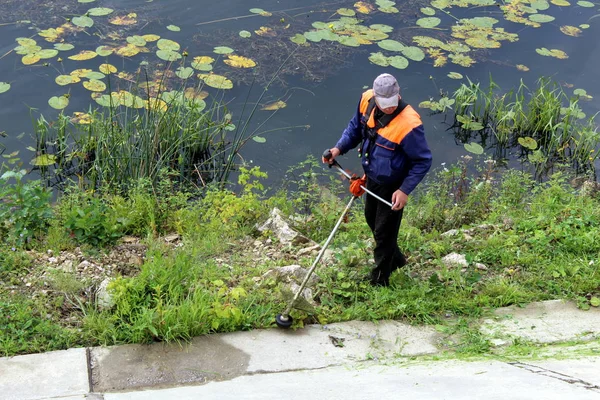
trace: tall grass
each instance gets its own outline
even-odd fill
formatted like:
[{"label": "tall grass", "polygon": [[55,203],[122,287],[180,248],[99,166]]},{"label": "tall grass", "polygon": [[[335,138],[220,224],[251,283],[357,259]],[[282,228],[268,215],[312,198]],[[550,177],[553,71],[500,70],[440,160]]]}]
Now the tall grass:
[{"label": "tall grass", "polygon": [[[127,91],[117,89],[112,92],[110,74],[108,78],[108,90],[110,94],[99,98],[105,107],[100,110],[91,110],[82,118],[75,119],[61,113],[55,122],[47,122],[42,115],[35,122],[37,149],[36,163],[44,176],[60,189],[75,182],[83,189],[100,190],[124,194],[133,183],[143,179],[155,185],[166,175],[181,187],[205,187],[212,182],[224,187],[231,173],[236,167],[242,147],[255,136],[273,114],[254,127],[253,119],[259,103],[275,78],[268,83],[255,103],[250,107],[250,88],[238,120],[234,124],[222,91],[208,103],[202,99],[204,84],[196,84],[192,78],[180,79],[173,83],[172,63],[156,79],[151,79],[152,73],[144,69],[138,73],[137,80]],[[185,59],[179,67],[185,68]]]},{"label": "tall grass", "polygon": [[548,170],[557,163],[572,165],[577,173],[588,173],[594,170],[600,138],[594,116],[588,117],[583,113],[579,103],[581,99],[578,95],[568,96],[559,85],[548,78],[540,78],[532,90],[521,81],[517,89],[503,94],[499,93],[499,87],[491,78],[488,88],[482,88],[480,84],[468,80],[468,84],[463,84],[452,94],[455,101],[455,119],[453,127],[458,137],[465,142],[478,135],[483,145],[495,149],[497,157],[505,157],[511,148],[518,148],[523,156],[536,165],[538,172]]}]

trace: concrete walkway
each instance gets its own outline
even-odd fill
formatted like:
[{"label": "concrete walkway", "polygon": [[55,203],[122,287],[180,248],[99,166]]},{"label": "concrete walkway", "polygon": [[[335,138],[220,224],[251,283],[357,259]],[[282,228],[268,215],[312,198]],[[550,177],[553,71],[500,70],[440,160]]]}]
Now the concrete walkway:
[{"label": "concrete walkway", "polygon": [[[563,345],[550,346],[546,352],[561,357],[555,360],[500,359],[485,361],[432,361],[441,351],[444,338],[432,327],[416,327],[388,320],[377,324],[355,321],[324,326],[314,325],[295,331],[274,329],[203,336],[181,346],[175,344],[129,345],[104,348],[75,349],[0,359],[0,399],[172,399],[272,399],[279,398],[360,399],[379,398],[460,399],[489,398],[600,399],[600,309],[580,311],[572,302],[549,301],[520,308],[512,307],[496,310],[495,317],[482,321],[481,332],[499,347],[515,340],[544,344],[571,342],[588,343],[570,347]],[[576,356],[583,348],[585,357]]]}]

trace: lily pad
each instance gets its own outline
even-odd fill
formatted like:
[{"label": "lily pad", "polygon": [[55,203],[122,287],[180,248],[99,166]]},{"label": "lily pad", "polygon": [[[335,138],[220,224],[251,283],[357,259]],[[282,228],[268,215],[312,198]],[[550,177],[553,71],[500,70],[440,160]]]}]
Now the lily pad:
[{"label": "lily pad", "polygon": [[253,136],[252,138],[255,142],[260,143],[261,143],[261,144],[266,142],[266,138],[259,136]]},{"label": "lily pad", "polygon": [[156,54],[160,59],[171,62],[176,61],[182,58],[181,54],[175,51],[167,50],[158,50],[157,49]]},{"label": "lily pad", "polygon": [[424,17],[426,18],[421,18],[416,21],[417,25],[418,25],[424,28],[432,28],[438,26],[441,22],[440,18],[434,17]]},{"label": "lily pad", "polygon": [[256,63],[252,59],[241,56],[233,55],[228,55],[228,59],[223,61],[225,62],[224,63],[235,68],[251,68],[256,66]]},{"label": "lily pad", "polygon": [[243,38],[247,38],[251,37],[251,32],[250,32],[246,30],[243,30],[239,32],[239,36]]},{"label": "lily pad", "polygon": [[115,53],[120,56],[123,57],[132,57],[140,53],[141,49],[140,47],[129,43],[125,46],[123,46],[117,49]]},{"label": "lily pad", "polygon": [[518,139],[518,143],[522,146],[530,150],[534,150],[538,147],[536,140],[530,137],[519,137]]},{"label": "lily pad", "polygon": [[61,51],[68,51],[73,49],[75,47],[71,44],[65,43],[58,43],[54,45],[55,49]]},{"label": "lily pad", "polygon": [[359,47],[360,45],[360,43],[358,39],[354,37],[353,37],[344,36],[339,39],[339,43],[346,46],[353,47]]},{"label": "lily pad", "polygon": [[391,56],[393,57],[388,57],[388,61],[390,65],[390,66],[394,67],[398,69],[405,69],[409,66],[409,62],[405,57],[401,56]]},{"label": "lily pad", "polygon": [[457,72],[451,72],[447,74],[448,77],[452,79],[463,79],[463,75]]},{"label": "lily pad", "polygon": [[108,74],[115,73],[119,70],[116,67],[110,64],[108,64],[104,63],[106,64],[101,64],[99,67],[99,71],[104,74]]},{"label": "lily pad", "polygon": [[571,4],[569,1],[565,0],[551,0],[550,2],[555,5],[565,7],[570,6]]},{"label": "lily pad", "polygon": [[261,110],[274,111],[283,108],[285,108],[287,105],[284,101],[280,100],[273,102],[261,107]]},{"label": "lily pad", "polygon": [[42,154],[42,155],[35,157],[30,163],[35,166],[51,166],[55,164],[56,162],[56,156],[51,154]]},{"label": "lily pad", "polygon": [[77,26],[86,28],[87,27],[91,27],[95,24],[94,23],[93,19],[86,16],[80,16],[72,18],[71,22],[75,25]]},{"label": "lily pad", "polygon": [[341,8],[336,11],[339,15],[351,17],[356,15],[356,14],[355,10],[347,8]]},{"label": "lily pad", "polygon": [[474,154],[479,155],[483,154],[484,150],[482,146],[477,143],[473,142],[470,142],[472,143],[464,144],[465,151],[466,150],[469,152]]},{"label": "lily pad", "polygon": [[105,16],[110,14],[114,12],[114,10],[110,8],[104,7],[95,7],[97,8],[92,8],[88,10],[87,14],[93,16]]},{"label": "lily pad", "polygon": [[157,46],[160,50],[171,51],[179,51],[180,49],[180,44],[172,40],[166,39],[161,39],[157,41]]},{"label": "lily pad", "polygon": [[41,59],[38,55],[34,54],[27,54],[29,55],[25,55],[22,59],[22,63],[25,65],[31,65],[41,60]]},{"label": "lily pad", "polygon": [[576,27],[572,26],[566,26],[566,25],[560,27],[561,32],[562,32],[567,35],[577,37],[582,33],[582,30]]},{"label": "lily pad", "polygon": [[303,45],[305,44],[307,40],[305,36],[303,34],[299,34],[299,33],[294,36],[290,38],[291,41],[299,45]]},{"label": "lily pad", "polygon": [[390,64],[387,57],[380,52],[376,52],[378,53],[371,53],[369,60],[372,63],[380,66],[385,67],[389,66]]},{"label": "lily pad", "polygon": [[577,4],[578,5],[582,7],[591,8],[595,7],[595,4],[589,1],[578,1]]},{"label": "lily pad", "polygon": [[194,69],[190,67],[179,67],[176,72],[176,74],[179,78],[183,79],[187,79],[193,75],[194,73]]},{"label": "lily pad", "polygon": [[402,50],[402,54],[409,59],[415,61],[421,61],[425,58],[425,54],[423,50],[421,48],[414,46],[410,46],[408,47],[404,47]]},{"label": "lily pad", "polygon": [[40,57],[42,59],[49,59],[54,57],[58,55],[58,50],[54,49],[45,49],[36,53],[36,55]]},{"label": "lily pad", "polygon": [[528,16],[528,19],[534,22],[543,23],[545,23],[550,22],[555,20],[555,17],[549,15],[543,14],[533,14]]},{"label": "lily pad", "polygon": [[59,76],[55,78],[55,81],[58,85],[63,86],[81,81],[78,77],[70,75],[59,75]]},{"label": "lily pad", "polygon": [[516,67],[517,69],[521,71],[526,72],[530,70],[526,65],[521,64],[517,64]]},{"label": "lily pad", "polygon": [[133,35],[135,36],[130,36],[126,39],[128,43],[136,46],[141,47],[146,45],[146,41],[143,36]]},{"label": "lily pad", "polygon": [[68,97],[64,96],[54,96],[49,99],[48,104],[52,107],[58,110],[61,110],[67,107],[69,103],[69,101]]},{"label": "lily pad", "polygon": [[401,51],[404,49],[405,45],[397,41],[393,40],[386,39],[381,41],[377,43],[380,48],[391,51]]},{"label": "lily pad", "polygon": [[85,50],[75,55],[67,57],[72,60],[81,61],[89,60],[94,58],[98,55],[97,53],[93,51]]},{"label": "lily pad", "polygon": [[111,55],[115,51],[111,47],[103,45],[104,46],[100,46],[95,50],[98,55],[102,57],[107,57]]},{"label": "lily pad", "polygon": [[233,82],[224,76],[213,74],[199,74],[198,77],[204,81],[206,85],[218,89],[233,89]]},{"label": "lily pad", "polygon": [[229,54],[234,52],[234,49],[231,48],[226,46],[217,46],[216,48],[215,46],[213,52],[217,54]]},{"label": "lily pad", "polygon": [[380,31],[384,33],[389,33],[393,31],[393,27],[389,25],[381,24],[372,24],[374,25],[370,25],[370,28],[374,30]]},{"label": "lily pad", "polygon": [[103,79],[107,76],[104,73],[96,71],[93,71],[89,72],[83,76],[82,77],[92,80],[98,80]]},{"label": "lily pad", "polygon": [[423,7],[425,8],[421,8],[420,10],[424,15],[431,16],[435,15],[435,9],[434,9],[430,7]]},{"label": "lily pad", "polygon": [[92,79],[91,80],[83,82],[83,86],[87,89],[94,92],[102,92],[107,89],[106,88],[106,84],[100,80]]},{"label": "lily pad", "polygon": [[154,42],[158,41],[161,37],[159,35],[151,34],[145,34],[147,35],[142,35],[142,38],[147,42]]},{"label": "lily pad", "polygon": [[179,26],[173,25],[168,25],[166,28],[171,31],[175,32],[179,32],[181,30]]},{"label": "lily pad", "polygon": [[11,85],[9,83],[5,82],[0,82],[0,93],[4,93],[8,91],[11,87]]}]

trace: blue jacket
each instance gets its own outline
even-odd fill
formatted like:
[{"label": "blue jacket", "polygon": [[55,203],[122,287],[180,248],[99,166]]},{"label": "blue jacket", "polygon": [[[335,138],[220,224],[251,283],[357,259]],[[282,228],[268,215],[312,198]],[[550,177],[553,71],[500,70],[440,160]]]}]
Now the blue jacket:
[{"label": "blue jacket", "polygon": [[362,153],[362,166],[368,178],[380,184],[393,186],[409,195],[421,181],[429,170],[432,163],[432,155],[425,138],[423,125],[417,112],[409,105],[386,126],[377,131],[375,142],[372,147],[368,135],[363,139],[363,124],[374,129],[375,125],[374,115],[375,108],[368,117],[366,114],[369,101],[373,95],[372,90],[368,90],[363,94],[355,115],[348,124],[336,146],[343,155],[363,142]]}]

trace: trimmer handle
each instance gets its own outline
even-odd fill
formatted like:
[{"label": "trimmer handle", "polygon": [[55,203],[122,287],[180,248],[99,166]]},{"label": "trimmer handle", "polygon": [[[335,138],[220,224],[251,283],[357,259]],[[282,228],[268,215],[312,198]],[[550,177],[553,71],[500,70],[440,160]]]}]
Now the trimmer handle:
[{"label": "trimmer handle", "polygon": [[[329,161],[329,160],[332,156],[330,149],[326,149],[323,154],[322,156],[325,160]],[[328,163],[330,169],[333,165],[339,166],[338,162],[335,160],[334,159],[333,163]]]}]

